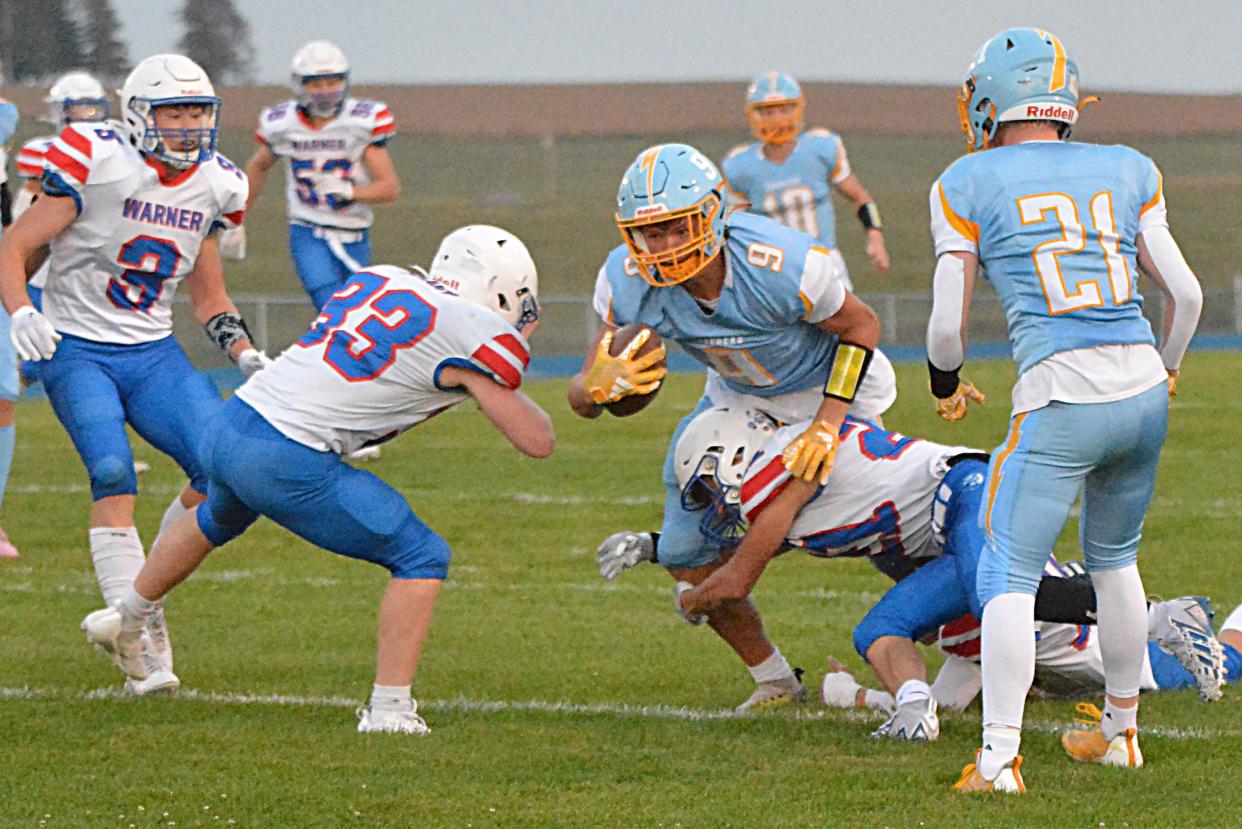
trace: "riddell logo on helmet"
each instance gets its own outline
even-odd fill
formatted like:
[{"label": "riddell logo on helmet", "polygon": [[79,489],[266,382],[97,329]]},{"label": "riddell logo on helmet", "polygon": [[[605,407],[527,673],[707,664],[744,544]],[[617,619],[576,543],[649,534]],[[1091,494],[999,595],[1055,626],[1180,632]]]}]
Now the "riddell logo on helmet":
[{"label": "riddell logo on helmet", "polygon": [[635,213],[636,217],[642,217],[669,212],[667,206],[661,204],[657,204],[638,208]]},{"label": "riddell logo on helmet", "polygon": [[1072,121],[1076,116],[1076,111],[1072,108],[1057,104],[1049,105],[1028,105],[1026,109],[1026,114],[1028,118],[1035,119],[1052,119]]}]

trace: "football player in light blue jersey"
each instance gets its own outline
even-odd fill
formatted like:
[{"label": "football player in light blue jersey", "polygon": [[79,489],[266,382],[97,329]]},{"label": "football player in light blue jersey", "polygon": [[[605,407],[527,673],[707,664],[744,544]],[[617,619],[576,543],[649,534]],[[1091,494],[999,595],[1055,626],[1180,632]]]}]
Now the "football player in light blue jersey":
[{"label": "football player in light blue jersey", "polygon": [[[1151,160],[1126,147],[1066,143],[1079,111],[1078,69],[1059,39],[1044,30],[1019,28],[1002,31],[976,54],[958,99],[970,154],[953,163],[931,188],[931,224],[938,258],[927,341],[933,392],[942,417],[959,420],[979,393],[958,375],[966,354],[963,334],[975,277],[981,266],[1004,306],[1019,376],[1013,390],[1013,413],[1008,436],[991,461],[980,520],[987,541],[977,577],[983,609],[983,747],[955,787],[960,791],[1024,791],[1019,750],[1023,705],[1034,673],[1033,606],[1039,575],[1081,490],[1080,540],[1097,592],[1100,643],[1106,680],[1106,703],[1100,728],[1066,733],[1062,744],[1078,760],[1130,767],[1142,765],[1135,719],[1145,643],[1145,594],[1136,561],[1144,516],[1151,498],[1177,370],[1198,320],[1202,294],[1168,229],[1160,175]],[[1143,316],[1136,280],[1140,268],[1167,298],[1160,351]]]},{"label": "football player in light blue jersey", "polygon": [[[712,162],[687,144],[654,145],[639,155],[621,181],[616,219],[625,243],[610,254],[596,279],[595,306],[603,322],[569,391],[569,404],[580,417],[598,418],[605,403],[656,389],[664,371],[653,367],[663,350],[636,359],[635,352],[648,337],[644,331],[614,358],[609,351],[616,328],[637,322],[678,343],[709,370],[704,397],[673,435],[663,473],[666,495],[663,527],[658,535],[626,533],[605,542],[612,575],[641,561],[658,560],[676,580],[697,584],[721,564],[722,548],[700,533],[700,515],[683,507],[672,452],[683,429],[697,413],[718,404],[755,409],[785,422],[810,419],[810,426],[785,452],[791,471],[809,481],[824,478],[832,465],[839,427],[847,411],[868,418],[882,414],[896,397],[890,371],[867,373],[880,331],[875,312],[847,291],[827,251],[808,235],[760,216],[737,212],[726,217],[722,178]],[[750,668],[759,689],[749,702],[787,701],[803,689],[785,658],[767,641],[755,606],[739,603],[711,616],[711,624]]]},{"label": "football player in light blue jersey", "polygon": [[887,274],[889,263],[878,208],[850,166],[841,137],[825,129],[804,130],[805,97],[797,81],[786,73],[770,72],[756,78],[747,91],[747,115],[756,141],[732,149],[721,167],[733,196],[747,209],[809,233],[836,258],[849,288],[853,287],[837,247],[832,192],[834,188],[852,204],[867,235],[866,252],[877,274]]}]

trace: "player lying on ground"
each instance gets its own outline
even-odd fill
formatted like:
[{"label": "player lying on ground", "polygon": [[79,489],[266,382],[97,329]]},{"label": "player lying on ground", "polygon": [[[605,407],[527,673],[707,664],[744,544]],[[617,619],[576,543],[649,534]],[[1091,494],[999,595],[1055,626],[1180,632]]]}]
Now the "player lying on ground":
[{"label": "player lying on ground", "polygon": [[[982,454],[965,447],[950,447],[900,435],[848,418],[842,430],[838,458],[826,485],[814,490],[789,476],[780,459],[781,446],[805,426],[795,423],[758,440],[754,414],[721,409],[703,413],[685,432],[677,450],[685,500],[702,505],[702,531],[713,535],[721,529],[735,537],[750,524],[730,561],[697,587],[678,584],[679,604],[688,619],[747,597],[769,561],[787,547],[801,548],[821,557],[864,555],[898,582],[855,629],[855,646],[896,698],[896,713],[875,735],[905,739],[935,740],[939,730],[935,700],[926,681],[926,667],[913,642],[978,607],[973,588],[983,539],[976,520],[987,470]],[[1072,580],[1049,578],[1039,585],[1046,617],[1085,616],[1086,603]],[[1199,665],[1193,648],[1212,637],[1206,617],[1180,608],[1177,621],[1185,625],[1167,637],[1188,669]],[[1205,687],[1220,688],[1219,649],[1203,680]],[[1082,609],[1066,608],[1077,600]]]},{"label": "player lying on ground", "polygon": [[879,211],[869,193],[851,169],[841,137],[825,129],[803,130],[806,99],[797,81],[787,73],[771,72],[758,76],[747,89],[746,104],[748,120],[756,141],[733,148],[720,166],[730,190],[749,212],[759,213],[814,236],[822,247],[830,251],[848,288],[853,288],[845,263],[837,247],[832,193],[834,189],[851,203],[866,233],[866,252],[876,273],[885,274],[889,268],[889,257],[885,247]]},{"label": "player lying on ground", "polygon": [[341,456],[362,446],[388,440],[449,407],[473,398],[500,432],[522,453],[539,459],[551,455],[554,439],[551,420],[518,389],[529,358],[526,338],[537,324],[537,278],[533,261],[520,239],[498,228],[479,225],[459,229],[444,239],[428,275],[382,265],[354,275],[328,303],[308,332],[265,370],[245,383],[206,429],[201,450],[209,482],[209,499],[162,534],[133,587],[115,607],[93,612],[84,623],[89,638],[107,650],[127,676],[141,681],[145,669],[137,645],[143,627],[169,591],[187,578],[213,549],[237,537],[262,514],[323,549],[385,566],[393,576],[380,607],[376,681],[368,707],[360,709],[358,730],[426,734],[429,730],[411,696],[411,684],[450,555],[449,544],[417,518],[400,494],[377,477],[348,465]]},{"label": "player lying on ground", "polygon": [[[1144,658],[1146,599],[1137,563],[1138,549],[1168,425],[1169,402],[1181,361],[1198,321],[1203,295],[1168,228],[1160,174],[1152,160],[1127,147],[1068,142],[1079,112],[1079,69],[1056,36],[1042,30],[1014,27],[990,39],[975,55],[959,94],[959,113],[970,153],[947,167],[930,193],[931,226],[937,259],[927,341],[933,393],[949,418],[965,415],[971,387],[961,379],[970,300],[979,273],[993,285],[1005,312],[1017,370],[1009,435],[993,457],[981,520],[987,541],[979,569],[984,677],[982,747],[955,787],[960,792],[1025,791],[1019,770],[1023,709],[1035,668],[1032,603],[1043,568],[1081,493],[1080,545],[1098,597],[1098,633],[1107,680],[1101,728],[1067,733],[1062,745],[1077,760],[1136,768],[1143,764],[1136,723]],[[1159,352],[1143,309],[1136,279],[1140,270],[1161,290],[1166,304]]]},{"label": "player lying on ground", "polygon": [[[216,151],[219,101],[204,70],[186,57],[158,54],[139,63],[123,84],[120,99],[123,122],[78,122],[69,124],[43,153],[42,195],[0,239],[0,294],[12,316],[13,340],[21,357],[39,361],[39,375],[58,419],[64,425],[88,471],[92,496],[89,541],[98,584],[106,602],[117,603],[130,589],[145,556],[133,521],[137,483],[126,425],[179,464],[191,482],[166,509],[161,530],[205,498],[207,483],[195,451],[207,421],[223,403],[212,381],[195,370],[172,334],[172,301],[177,288],[184,279],[194,313],[216,345],[249,375],[269,361],[251,345],[247,329],[226,291],[215,232],[242,223],[247,184],[240,171]],[[161,614],[152,616],[143,654],[152,662],[142,681],[126,683],[132,693],[176,689],[171,647]],[[26,286],[29,266],[51,244],[41,312],[32,305]]]},{"label": "player lying on ground", "polygon": [[[721,176],[711,161],[690,146],[669,143],[644,150],[627,170],[620,185],[616,218],[624,243],[612,251],[597,277],[594,302],[602,322],[580,373],[570,382],[569,403],[584,418],[598,418],[605,404],[656,389],[664,371],[650,369],[654,355],[633,359],[608,354],[613,332],[624,324],[641,323],[679,344],[709,371],[703,398],[674,431],[662,472],[666,495],[663,524],[657,540],[652,534],[619,533],[608,540],[600,552],[605,577],[642,560],[656,560],[677,580],[699,582],[721,564],[721,546],[700,534],[698,516],[684,508],[673,467],[673,450],[682,431],[696,413],[718,404],[752,408],[786,421],[813,418],[813,424],[790,444],[789,466],[808,481],[825,476],[831,467],[838,427],[848,410],[861,417],[879,417],[896,399],[895,376],[887,360],[871,358],[880,334],[875,313],[845,288],[833,258],[811,236],[762,217],[736,211],[726,217]],[[743,706],[784,701],[802,694],[802,685],[784,656],[767,639],[755,604],[745,601],[712,614],[710,624],[746,664],[758,687]]]},{"label": "player lying on ground", "polygon": [[[1203,598],[1185,597],[1168,601],[1157,601],[1149,605],[1147,628],[1148,645],[1141,686],[1143,691],[1174,690],[1199,687],[1210,671],[1212,643],[1197,637],[1203,623]],[[1097,693],[1105,686],[1102,659],[1094,626],[1036,622],[1036,669],[1033,691],[1041,695],[1063,697]],[[940,627],[936,642],[947,657],[930,688],[940,708],[964,710],[981,690],[979,620],[971,614]],[[829,656],[829,670],[821,687],[821,702],[832,707],[870,707],[894,714],[894,702],[892,694],[861,687],[843,664]],[[1216,637],[1222,649],[1224,682],[1242,682],[1242,605],[1227,617]],[[1181,646],[1169,640],[1173,636],[1187,643],[1196,658],[1203,656],[1202,669],[1194,673],[1186,669],[1172,651]],[[1184,626],[1186,611],[1195,618],[1191,630]],[[1066,567],[1049,562],[1051,568]]]}]

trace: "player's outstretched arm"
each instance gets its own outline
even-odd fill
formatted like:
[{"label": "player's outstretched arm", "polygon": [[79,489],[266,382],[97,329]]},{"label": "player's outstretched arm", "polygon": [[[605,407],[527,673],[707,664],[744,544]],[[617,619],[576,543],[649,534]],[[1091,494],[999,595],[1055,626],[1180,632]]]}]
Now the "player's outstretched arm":
[{"label": "player's outstretched arm", "polygon": [[1138,238],[1138,265],[1157,285],[1165,297],[1161,344],[1161,357],[1170,376],[1170,394],[1174,394],[1175,382],[1182,359],[1196,328],[1202,307],[1202,290],[1196,277],[1185,260],[1179,247],[1166,226],[1154,226],[1143,231]]},{"label": "player's outstretched arm", "polygon": [[503,387],[489,378],[471,370],[450,366],[440,372],[440,384],[446,388],[461,387],[470,393],[488,418],[519,452],[535,458],[545,458],[551,456],[556,441],[550,416],[520,391]]},{"label": "player's outstretched arm", "polygon": [[680,591],[679,601],[683,614],[689,617],[707,614],[723,603],[742,600],[748,597],[769,562],[780,553],[796,516],[815,491],[814,485],[795,479],[789,481],[782,490],[752,522],[744,538],[728,561],[697,586]]},{"label": "player's outstretched arm", "polygon": [[384,147],[372,145],[363,150],[362,161],[371,178],[371,182],[354,190],[352,196],[353,201],[376,204],[395,202],[402,191],[400,180],[388,150]]},{"label": "player's outstretched arm", "polygon": [[977,255],[968,252],[949,251],[938,258],[933,287],[933,307],[928,326],[927,347],[932,394],[937,398],[937,412],[943,419],[951,421],[959,420],[966,415],[968,401],[983,404],[986,398],[970,383],[960,379],[960,370],[964,364],[969,310],[978,263]]},{"label": "player's outstretched arm", "polygon": [[833,185],[853,206],[866,234],[866,252],[875,271],[881,275],[887,274],[890,264],[889,256],[885,245],[879,211],[870,193],[856,176],[852,173]]},{"label": "player's outstretched arm", "polygon": [[220,254],[215,234],[203,239],[194,268],[186,282],[195,316],[204,326],[208,336],[248,376],[264,368],[271,360],[253,345],[250,333],[226,290]]}]

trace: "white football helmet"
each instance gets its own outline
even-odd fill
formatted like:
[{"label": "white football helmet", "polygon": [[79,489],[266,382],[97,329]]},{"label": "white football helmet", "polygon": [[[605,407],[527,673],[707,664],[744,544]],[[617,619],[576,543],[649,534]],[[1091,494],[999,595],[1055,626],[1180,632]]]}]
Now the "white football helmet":
[{"label": "white football helmet", "polygon": [[538,279],[535,264],[526,247],[515,235],[497,227],[485,225],[470,225],[454,231],[443,238],[429,269],[429,277],[465,298],[494,311],[519,330],[538,318]]},{"label": "white football helmet", "polygon": [[[220,102],[206,73],[199,65],[185,56],[170,54],[162,54],[146,58],[138,64],[126,79],[120,91],[121,116],[129,132],[130,140],[142,153],[157,158],[173,167],[185,169],[213,158],[217,144]],[[209,117],[207,127],[160,131],[155,122],[154,111],[157,107],[194,104],[207,108]],[[179,145],[174,150],[170,144]]]},{"label": "white football helmet", "polygon": [[61,76],[52,86],[44,100],[49,106],[48,120],[59,131],[72,121],[104,121],[110,116],[110,110],[107,95],[101,83],[87,72],[73,71]]},{"label": "white football helmet", "polygon": [[773,419],[756,410],[718,407],[700,413],[682,432],[675,449],[675,472],[681,491],[681,504],[688,511],[708,510],[700,524],[700,530],[706,538],[724,546],[735,546],[746,531],[746,523],[740,513],[740,489],[745,471],[765,442],[775,434],[778,426]]},{"label": "white football helmet", "polygon": [[[349,79],[350,67],[347,57],[340,48],[328,41],[312,41],[303,46],[294,56],[292,62],[291,87],[297,98],[299,106],[311,114],[323,118],[335,117],[340,111],[349,92]],[[345,83],[340,91],[329,93],[312,93],[305,85],[309,79],[339,76]]]}]

